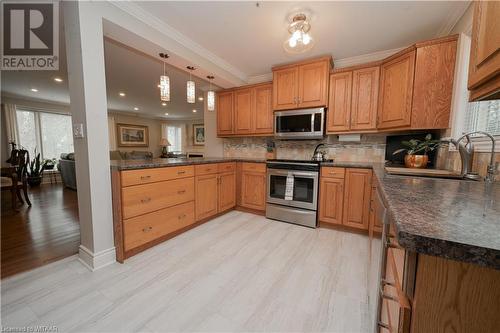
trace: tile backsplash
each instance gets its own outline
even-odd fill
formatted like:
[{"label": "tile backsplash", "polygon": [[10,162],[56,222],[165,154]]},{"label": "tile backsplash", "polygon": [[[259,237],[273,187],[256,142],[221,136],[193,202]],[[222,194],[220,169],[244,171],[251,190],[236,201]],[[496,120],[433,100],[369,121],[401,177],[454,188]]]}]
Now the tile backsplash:
[{"label": "tile backsplash", "polygon": [[[339,142],[337,135],[329,136],[323,140],[278,140],[270,139],[275,142],[277,155],[277,159],[311,159],[315,146],[320,143],[324,143],[328,144],[327,150],[327,158],[342,161],[371,162],[383,162],[385,155],[385,135],[362,135],[360,142]],[[266,150],[266,141],[271,138],[256,137],[252,138],[228,138],[224,139],[224,157],[255,158],[265,158]]]}]

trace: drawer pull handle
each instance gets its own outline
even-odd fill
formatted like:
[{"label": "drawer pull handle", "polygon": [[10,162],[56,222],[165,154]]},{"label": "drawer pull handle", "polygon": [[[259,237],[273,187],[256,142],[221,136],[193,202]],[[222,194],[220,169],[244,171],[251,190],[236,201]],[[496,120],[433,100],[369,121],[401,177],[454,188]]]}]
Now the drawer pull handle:
[{"label": "drawer pull handle", "polygon": [[186,214],[182,214],[178,216],[178,219],[182,219],[186,217]]},{"label": "drawer pull handle", "polygon": [[184,174],[187,172],[185,171],[178,171],[178,175]]},{"label": "drawer pull handle", "polygon": [[385,293],[381,290],[380,289],[380,294],[382,298],[393,301],[397,302],[399,305],[399,298],[395,297],[391,295],[389,295]]},{"label": "drawer pull handle", "polygon": [[150,202],[151,200],[151,198],[150,197],[146,197],[148,198],[141,199],[141,203],[145,204],[146,203]]},{"label": "drawer pull handle", "polygon": [[389,330],[390,330],[390,326],[389,325],[384,323],[380,321],[378,321],[377,324],[379,327]]},{"label": "drawer pull handle", "polygon": [[182,194],[186,192],[186,190],[180,190],[176,193],[181,194]]},{"label": "drawer pull handle", "polygon": [[142,180],[146,180],[151,178],[151,176],[149,175],[145,176],[141,176],[140,179]]},{"label": "drawer pull handle", "polygon": [[142,229],[144,233],[145,232],[149,232],[153,229],[152,228],[151,226],[147,227],[146,227]]},{"label": "drawer pull handle", "polygon": [[392,282],[390,282],[384,279],[381,280],[382,286],[383,286],[387,285],[392,287],[396,287],[394,283]]}]

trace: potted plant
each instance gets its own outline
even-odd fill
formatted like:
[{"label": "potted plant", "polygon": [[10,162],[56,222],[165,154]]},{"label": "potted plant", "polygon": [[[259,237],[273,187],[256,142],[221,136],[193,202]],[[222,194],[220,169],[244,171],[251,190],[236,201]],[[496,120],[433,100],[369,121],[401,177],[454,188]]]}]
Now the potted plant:
[{"label": "potted plant", "polygon": [[424,140],[412,139],[408,141],[402,141],[401,143],[405,148],[399,149],[393,152],[393,156],[402,152],[406,152],[404,159],[406,168],[426,168],[428,163],[428,153],[436,149],[440,145],[441,141],[439,140],[432,140],[432,134],[427,134]]},{"label": "potted plant", "polygon": [[41,161],[41,158],[40,153],[36,154],[36,149],[35,152],[35,158],[29,162],[29,166],[27,174],[27,181],[30,186],[31,187],[35,187],[40,185],[42,180],[43,172],[45,170],[46,164],[45,166],[45,161]]},{"label": "potted plant", "polygon": [[52,158],[54,159],[45,159],[43,160],[45,167],[44,169],[47,170],[53,170],[57,162],[56,158]]}]

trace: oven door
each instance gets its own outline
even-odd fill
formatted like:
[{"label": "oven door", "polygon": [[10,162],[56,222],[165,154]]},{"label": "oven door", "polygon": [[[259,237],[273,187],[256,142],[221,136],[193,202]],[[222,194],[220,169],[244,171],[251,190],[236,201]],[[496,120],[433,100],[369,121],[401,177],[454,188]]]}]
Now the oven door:
[{"label": "oven door", "polygon": [[277,112],[274,113],[275,119],[275,131],[274,133],[275,137],[282,139],[314,139],[323,138],[324,134],[324,108],[319,108],[317,109],[313,109]]},{"label": "oven door", "polygon": [[[268,169],[268,182],[267,186],[268,190],[267,198],[267,202],[282,205],[306,209],[313,210],[317,210],[318,172],[297,171],[278,169]],[[294,179],[293,188],[293,195],[292,200],[285,200],[286,183],[288,175],[293,175]]]}]

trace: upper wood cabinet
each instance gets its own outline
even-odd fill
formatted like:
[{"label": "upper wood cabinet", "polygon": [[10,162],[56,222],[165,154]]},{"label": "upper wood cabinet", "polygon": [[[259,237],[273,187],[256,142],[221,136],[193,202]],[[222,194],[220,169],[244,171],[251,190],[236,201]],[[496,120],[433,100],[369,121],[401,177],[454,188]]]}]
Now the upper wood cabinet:
[{"label": "upper wood cabinet", "polygon": [[274,122],[272,107],[272,84],[267,83],[253,86],[244,87],[229,91],[225,91],[217,93],[218,98],[217,119],[217,133],[219,137],[234,136],[243,136],[264,135],[273,133],[273,120]]},{"label": "upper wood cabinet", "polygon": [[329,105],[327,119],[327,133],[375,131],[376,125],[380,66],[373,66],[371,67],[352,69],[343,69],[330,75],[329,96]]},{"label": "upper wood cabinet", "polygon": [[329,104],[327,116],[327,132],[341,132],[348,131],[350,127],[349,124],[350,122],[351,106],[352,71],[344,72],[330,75],[329,90]]},{"label": "upper wood cabinet", "polygon": [[449,123],[453,85],[454,80],[457,45],[457,35],[448,38],[448,40],[442,39],[437,43],[429,42],[425,42],[417,44],[412,106],[411,117],[411,129],[440,129],[449,127]]},{"label": "upper wood cabinet", "polygon": [[343,225],[360,229],[368,230],[369,226],[369,216],[372,170],[368,169],[348,168],[350,169],[346,169],[345,180],[344,202],[343,215]]},{"label": "upper wood cabinet", "polygon": [[233,91],[225,91],[217,93],[217,132],[218,136],[223,136],[230,135],[234,133],[233,113],[233,98],[234,94]]},{"label": "upper wood cabinet", "polygon": [[474,1],[474,7],[473,25],[469,66],[469,72],[468,87],[471,93],[470,97],[471,101],[475,101],[483,99],[500,99],[500,12],[500,2],[496,1]]},{"label": "upper wood cabinet", "polygon": [[252,132],[254,120],[254,113],[253,96],[254,90],[250,88],[240,89],[234,91],[234,104],[235,134],[251,134]]},{"label": "upper wood cabinet", "polygon": [[377,127],[380,129],[401,128],[410,127],[411,123],[411,115],[415,59],[416,51],[412,47],[411,50],[395,57],[391,57],[381,65],[380,72],[380,89],[379,94],[378,117],[379,118]]},{"label": "upper wood cabinet", "polygon": [[328,99],[328,77],[332,61],[330,57],[311,60],[289,65],[277,67],[273,68],[273,110],[283,110],[299,108],[321,107],[327,105]]},{"label": "upper wood cabinet", "polygon": [[274,120],[272,105],[272,84],[264,84],[266,85],[261,85],[254,88],[254,99],[255,103],[254,114],[254,123],[253,132],[257,134],[272,134],[274,130],[273,126]]}]

